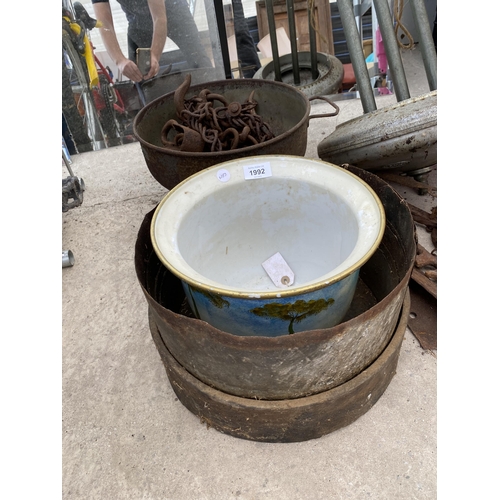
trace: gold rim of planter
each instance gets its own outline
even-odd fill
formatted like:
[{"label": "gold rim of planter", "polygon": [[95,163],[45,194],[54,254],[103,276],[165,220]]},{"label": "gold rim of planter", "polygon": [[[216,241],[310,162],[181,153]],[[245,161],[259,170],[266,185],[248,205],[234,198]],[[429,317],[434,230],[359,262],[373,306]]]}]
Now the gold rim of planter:
[{"label": "gold rim of planter", "polygon": [[[268,299],[281,298],[299,295],[325,288],[345,278],[363,266],[375,252],[381,243],[384,234],[386,223],[386,217],[384,208],[378,196],[369,184],[351,172],[337,165],[315,158],[307,158],[289,155],[267,155],[255,157],[262,161],[266,158],[289,158],[310,160],[336,168],[354,178],[372,194],[380,214],[380,227],[378,235],[371,247],[360,260],[345,270],[329,279],[318,278],[317,283],[297,288],[272,291],[240,291],[230,290],[216,286],[211,286],[196,280],[179,271],[166,260],[157,243],[154,229],[159,212],[170,196],[178,190],[182,189],[183,185],[189,182],[191,178],[199,174],[222,168],[227,164],[235,162],[239,160],[232,160],[215,165],[196,173],[182,181],[169,191],[160,202],[156,208],[151,222],[150,233],[152,244],[156,254],[163,265],[178,278],[195,288],[217,293],[224,296],[245,299]],[[250,157],[241,159],[245,160]]]}]

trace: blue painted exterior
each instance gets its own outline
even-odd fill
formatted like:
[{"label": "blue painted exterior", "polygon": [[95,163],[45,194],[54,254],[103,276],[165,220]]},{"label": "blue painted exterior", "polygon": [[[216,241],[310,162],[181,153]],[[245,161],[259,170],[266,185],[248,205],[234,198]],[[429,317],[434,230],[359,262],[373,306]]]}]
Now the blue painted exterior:
[{"label": "blue painted exterior", "polygon": [[223,331],[236,335],[249,336],[269,336],[273,337],[310,330],[332,327],[340,323],[350,307],[354,294],[359,274],[359,269],[342,280],[320,289],[298,295],[268,299],[230,297],[217,294],[210,295],[183,282],[183,286],[190,306],[194,314],[200,319]]}]

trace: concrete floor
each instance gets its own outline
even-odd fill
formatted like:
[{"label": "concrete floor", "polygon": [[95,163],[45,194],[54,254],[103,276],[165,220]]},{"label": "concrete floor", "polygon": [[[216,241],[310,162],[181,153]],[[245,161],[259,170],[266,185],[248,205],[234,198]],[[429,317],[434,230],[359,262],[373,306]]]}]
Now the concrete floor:
[{"label": "concrete floor", "polygon": [[[74,267],[62,269],[62,400],[63,404],[62,445],[62,494],[65,499],[227,500],[232,499],[312,500],[323,499],[435,499],[437,494],[436,352],[424,351],[408,328],[401,350],[397,373],[386,391],[373,408],[351,425],[318,439],[294,444],[268,444],[242,440],[208,429],[177,400],[149,332],[146,301],[139,286],[134,267],[134,245],[142,219],[167,193],[149,174],[138,142],[115,148],[74,156],[72,168],[86,183],[83,205],[62,215],[62,250],[71,249],[76,259]],[[306,156],[317,157],[317,144],[340,123],[362,113],[360,100],[340,102],[341,111],[338,117],[311,121]],[[415,51],[405,57],[411,95],[416,96],[428,91],[419,53]],[[405,187],[401,192],[411,202],[428,210],[437,203],[435,198],[417,195]],[[395,102],[395,96],[377,97],[378,108]],[[314,104],[312,113],[324,111],[328,104]]]}]

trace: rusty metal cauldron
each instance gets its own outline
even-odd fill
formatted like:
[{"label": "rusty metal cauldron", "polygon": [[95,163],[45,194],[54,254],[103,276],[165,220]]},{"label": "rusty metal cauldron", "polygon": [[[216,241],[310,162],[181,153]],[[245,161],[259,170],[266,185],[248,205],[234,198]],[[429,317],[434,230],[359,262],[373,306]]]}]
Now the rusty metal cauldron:
[{"label": "rusty metal cauldron", "polygon": [[[147,166],[154,178],[164,187],[171,189],[181,181],[205,168],[222,162],[253,155],[283,154],[303,156],[307,147],[307,130],[310,119],[337,115],[339,108],[323,97],[318,96],[309,98],[291,85],[265,80],[241,79],[208,82],[191,86],[186,94],[186,99],[198,94],[205,89],[209,89],[212,93],[222,95],[230,102],[243,103],[253,91],[253,98],[257,103],[255,110],[269,126],[275,137],[262,143],[230,150],[211,152],[197,152],[176,150],[166,147],[161,141],[162,129],[167,122],[176,118],[175,90],[148,103],[136,116],[133,127],[134,133],[140,143]],[[310,100],[319,99],[329,102],[335,110],[331,113],[310,116]]]},{"label": "rusty metal cauldron", "polygon": [[335,327],[301,332],[279,337],[245,337],[230,334],[217,329],[205,322],[188,316],[181,281],[163,266],[155,253],[150,236],[150,227],[154,209],[146,216],[138,234],[135,251],[136,273],[149,306],[152,329],[178,364],[201,383],[228,394],[240,397],[274,401],[308,397],[340,386],[362,372],[383,353],[394,334],[398,322],[406,324],[407,316],[400,317],[415,257],[415,232],[413,220],[407,204],[387,183],[369,172],[353,167],[345,167],[369,184],[381,200],[386,213],[386,228],[379,248],[362,268],[354,299],[345,320]]}]

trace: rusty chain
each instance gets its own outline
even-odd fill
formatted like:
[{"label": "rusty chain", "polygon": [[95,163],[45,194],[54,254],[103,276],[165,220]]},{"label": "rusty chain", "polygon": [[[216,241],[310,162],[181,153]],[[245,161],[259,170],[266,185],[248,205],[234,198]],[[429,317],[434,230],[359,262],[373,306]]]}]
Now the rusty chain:
[{"label": "rusty chain", "polygon": [[[163,145],[173,149],[192,152],[216,152],[236,149],[262,143],[271,139],[275,136],[270,127],[255,110],[258,104],[254,99],[254,91],[252,91],[244,103],[230,102],[221,94],[212,93],[209,89],[202,89],[197,96],[185,99],[186,94],[191,84],[191,75],[188,74],[185,80],[174,93],[174,101],[177,119],[171,119],[166,122],[161,131],[161,140]],[[173,140],[169,139],[173,130],[175,134]]]}]

